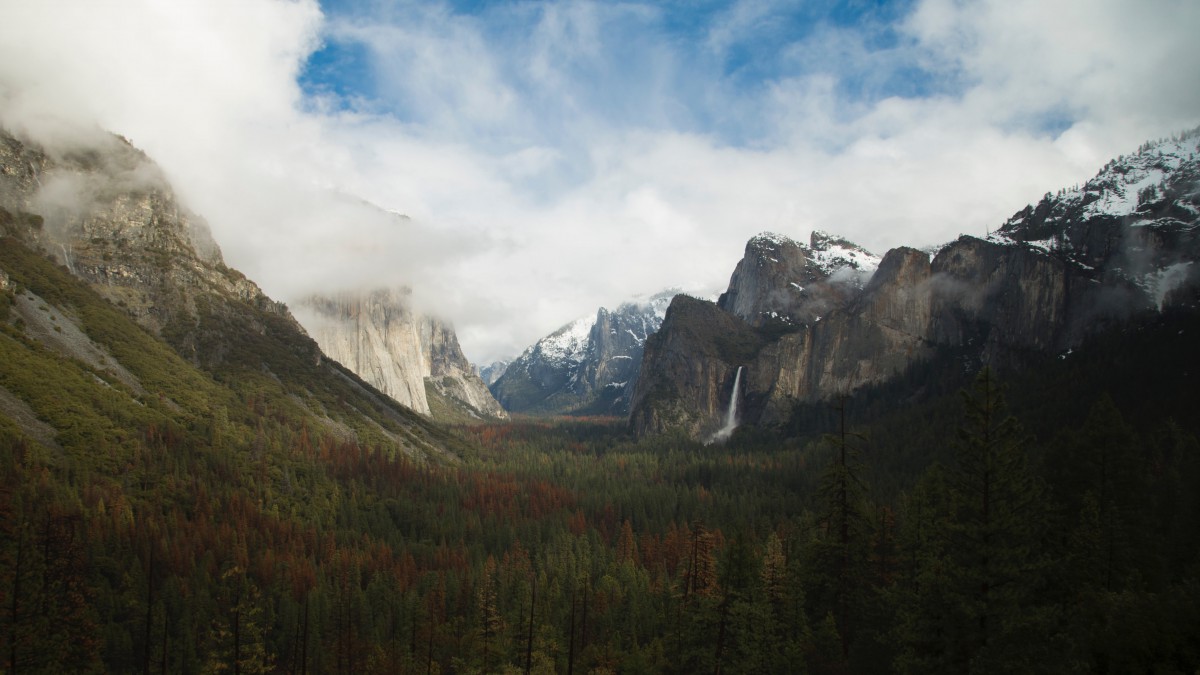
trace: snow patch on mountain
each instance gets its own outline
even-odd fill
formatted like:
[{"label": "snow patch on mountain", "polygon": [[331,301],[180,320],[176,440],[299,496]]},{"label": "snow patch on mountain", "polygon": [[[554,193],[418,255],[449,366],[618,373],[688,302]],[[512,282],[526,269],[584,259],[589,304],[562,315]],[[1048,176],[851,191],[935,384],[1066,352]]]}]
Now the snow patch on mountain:
[{"label": "snow patch on mountain", "polygon": [[1001,243],[1030,242],[1027,230],[1032,223],[1044,221],[1047,225],[1072,219],[1076,220],[1098,217],[1127,218],[1129,226],[1143,226],[1158,223],[1163,219],[1154,215],[1154,206],[1168,195],[1176,195],[1179,209],[1194,216],[1200,214],[1196,203],[1200,193],[1198,170],[1200,162],[1200,128],[1174,138],[1146,144],[1135,154],[1120,157],[1108,163],[1098,174],[1083,185],[1060,191],[1055,195],[1048,193],[1037,206],[1028,207],[1012,217],[988,238]]},{"label": "snow patch on mountain", "polygon": [[1100,278],[1109,273],[1132,282],[1146,292],[1146,299],[1161,310],[1171,291],[1186,283],[1194,275],[1190,266],[1197,256],[1197,233],[1200,229],[1200,128],[1170,138],[1144,144],[1137,152],[1111,161],[1083,185],[1046,194],[1038,204],[1024,207],[987,238],[994,243],[1031,248],[1068,262]]},{"label": "snow patch on mountain", "polygon": [[761,232],[750,239],[748,248],[755,248],[764,252],[764,259],[777,264],[780,259],[770,254],[789,246],[799,248],[807,261],[821,271],[824,276],[829,276],[838,270],[847,267],[867,273],[873,273],[879,266],[881,258],[862,247],[847,240],[819,230],[813,230],[810,236],[810,244],[803,244],[787,236],[773,232]]},{"label": "snow patch on mountain", "polygon": [[804,247],[806,257],[820,268],[826,275],[831,275],[839,269],[849,267],[867,273],[873,273],[877,270],[882,258],[853,243],[821,231],[814,231],[811,236],[811,246]]},{"label": "snow patch on mountain", "polygon": [[514,411],[551,414],[625,414],[629,402],[623,392],[635,382],[646,339],[660,328],[672,298],[681,291],[673,289],[626,302],[611,311],[602,307],[594,314],[576,319],[528,348],[490,387],[503,405]]},{"label": "snow patch on mountain", "polygon": [[547,361],[555,363],[579,363],[585,358],[588,340],[594,320],[594,316],[585,316],[575,320],[538,342],[532,349]]}]

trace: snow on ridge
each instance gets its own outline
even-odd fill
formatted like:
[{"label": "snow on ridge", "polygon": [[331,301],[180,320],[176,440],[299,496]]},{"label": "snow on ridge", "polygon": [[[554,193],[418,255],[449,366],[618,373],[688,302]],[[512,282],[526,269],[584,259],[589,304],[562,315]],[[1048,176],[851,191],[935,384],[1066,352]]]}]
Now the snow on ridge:
[{"label": "snow on ridge", "polygon": [[[1136,153],[1121,156],[1107,163],[1095,176],[1078,186],[1047,195],[1036,205],[1030,205],[1006,221],[999,230],[990,233],[986,240],[1002,245],[1019,246],[1066,259],[1083,268],[1096,269],[1073,250],[1069,227],[1086,223],[1093,218],[1117,220],[1123,227],[1132,228],[1165,226],[1194,228],[1200,211],[1196,206],[1196,194],[1187,182],[1200,174],[1200,128],[1173,138],[1144,144]],[[1192,260],[1152,266],[1148,271],[1128,274],[1118,268],[1111,268],[1140,286],[1160,310],[1170,293],[1188,279]],[[1168,215],[1162,216],[1166,199],[1170,199]]]},{"label": "snow on ridge", "polygon": [[684,292],[678,288],[672,288],[654,294],[644,299],[639,298],[621,304],[617,311],[624,314],[629,307],[634,307],[642,313],[651,312],[660,322],[665,316],[666,310],[675,296]]},{"label": "snow on ridge", "polygon": [[806,257],[828,275],[841,268],[850,267],[865,273],[872,274],[877,270],[882,258],[849,241],[822,231],[814,230],[811,236],[811,247],[804,247]]},{"label": "snow on ridge", "polygon": [[1168,174],[1158,167],[1147,168],[1135,167],[1121,176],[1121,180],[1108,185],[1106,181],[1096,188],[1091,188],[1091,182],[1085,192],[1090,193],[1098,192],[1100,198],[1087,204],[1084,208],[1084,215],[1089,216],[1105,215],[1123,216],[1135,213],[1139,203],[1139,193],[1148,187],[1161,185]]},{"label": "snow on ridge", "polygon": [[756,235],[749,240],[748,245],[761,245],[765,244],[771,248],[778,248],[786,245],[801,246],[798,242],[787,236],[774,232],[764,231]]},{"label": "snow on ridge", "polygon": [[827,273],[831,273],[840,267],[852,267],[860,271],[872,273],[876,271],[882,258],[858,247],[850,247],[834,244],[823,250],[814,250],[809,258]]},{"label": "snow on ridge", "polygon": [[[582,363],[587,357],[588,348],[591,342],[591,333],[597,321],[597,314],[591,314],[577,319],[565,325],[550,335],[541,339],[522,354],[521,358],[526,360],[537,357],[556,363]],[[640,315],[644,336],[639,337],[633,330],[628,331],[638,345],[642,344],[647,336],[657,331],[674,296],[682,292],[678,289],[670,289],[649,296],[623,303],[611,314]]]},{"label": "snow on ridge", "polygon": [[[1061,190],[1056,194],[1047,193],[1038,205],[1031,204],[1010,218],[986,239],[1003,244],[1024,244],[1044,250],[1059,250],[1067,242],[1047,240],[1044,233],[1027,230],[1030,225],[1053,228],[1066,220],[1085,220],[1097,217],[1120,219],[1128,227],[1152,226],[1162,221],[1158,218],[1149,216],[1153,205],[1164,197],[1178,192],[1177,177],[1200,172],[1200,127],[1174,138],[1144,144],[1136,153],[1119,157],[1109,162],[1094,176],[1081,185]],[[1193,196],[1184,195],[1173,203],[1173,208],[1200,215],[1189,201]],[[1037,236],[1039,241],[1028,241],[1031,235]]]},{"label": "snow on ridge", "polygon": [[596,317],[592,315],[579,318],[564,326],[554,333],[539,341],[535,346],[535,350],[548,360],[559,362],[567,361],[578,362],[583,360],[589,340],[590,333]]},{"label": "snow on ridge", "polygon": [[1195,163],[1200,157],[1200,134],[1194,134],[1177,140],[1167,140],[1145,146],[1135,154],[1123,156],[1109,163],[1094,177],[1080,187],[1065,191],[1058,199],[1067,204],[1084,202],[1083,216],[1125,216],[1135,213],[1139,205],[1139,194],[1152,186],[1161,186],[1187,163]]}]

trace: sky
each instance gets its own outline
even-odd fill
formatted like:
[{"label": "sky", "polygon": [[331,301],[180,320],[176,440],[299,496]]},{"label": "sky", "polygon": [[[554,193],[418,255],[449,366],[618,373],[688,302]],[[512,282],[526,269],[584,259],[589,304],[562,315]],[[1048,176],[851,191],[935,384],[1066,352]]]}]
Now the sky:
[{"label": "sky", "polygon": [[703,296],[723,290],[750,236],[771,230],[805,242],[813,229],[837,233],[881,254],[898,245],[936,245],[966,234],[982,235],[1043,194],[1084,182],[1108,161],[1140,144],[1200,125],[1200,4],[1192,0],[791,0],[617,2],[285,0],[0,0],[0,124],[48,143],[89,125],[122,134],[160,163],[185,205],[206,218],[227,262],[291,305],[311,293],[408,284],[421,308],[453,322],[467,358],[480,364],[511,356],[576,317],[675,286]]}]

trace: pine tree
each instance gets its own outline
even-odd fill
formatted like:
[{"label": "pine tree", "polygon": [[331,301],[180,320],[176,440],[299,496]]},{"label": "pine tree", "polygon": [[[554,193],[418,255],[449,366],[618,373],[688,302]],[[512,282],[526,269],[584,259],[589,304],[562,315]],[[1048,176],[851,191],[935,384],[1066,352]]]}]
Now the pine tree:
[{"label": "pine tree", "polygon": [[[1042,672],[1057,670],[1061,645],[1054,631],[1054,608],[1043,599],[1047,577],[1046,535],[1050,512],[1042,484],[1028,468],[1025,437],[1017,421],[1006,413],[1003,397],[992,372],[985,368],[963,396],[964,413],[956,444],[955,463],[946,471],[944,499],[932,516],[922,521],[928,525],[909,583],[920,585],[915,594],[920,603],[902,610],[900,622],[904,645],[900,666],[910,672],[958,672],[981,673]],[[937,494],[932,485],[925,487],[926,495]],[[911,527],[907,544],[913,545]]]},{"label": "pine tree", "polygon": [[636,563],[638,559],[638,550],[636,540],[632,528],[631,521],[625,518],[617,542],[617,561],[624,563]]},{"label": "pine tree", "polygon": [[270,672],[273,665],[272,660],[266,649],[266,628],[263,615],[261,592],[240,567],[233,566],[222,574],[219,601],[222,607],[210,630],[208,646],[209,660],[204,669],[208,673],[230,673],[234,675],[251,675]]},{"label": "pine tree", "polygon": [[837,407],[839,414],[839,429],[837,435],[826,436],[826,442],[834,448],[834,458],[822,477],[820,492],[825,508],[822,520],[824,533],[817,552],[819,569],[828,571],[832,576],[829,583],[829,598],[841,641],[842,657],[848,656],[850,643],[854,635],[854,626],[865,589],[865,575],[862,567],[866,559],[868,520],[864,512],[865,486],[861,479],[861,468],[855,443],[866,439],[863,435],[849,432],[846,422],[845,398],[841,398]]},{"label": "pine tree", "polygon": [[1128,427],[1111,399],[1105,394],[1093,407],[1082,429],[1060,439],[1049,467],[1049,473],[1072,534],[1072,566],[1077,572],[1071,584],[1081,589],[1097,589],[1107,592],[1118,590],[1133,570],[1148,527],[1146,496],[1148,492],[1143,475],[1143,462],[1133,430]]},{"label": "pine tree", "polygon": [[502,651],[498,648],[499,637],[504,629],[504,624],[499,605],[499,583],[495,558],[489,555],[486,560],[477,590],[477,602],[479,610],[479,635],[483,642],[482,646],[483,670],[489,672],[498,658],[497,654]]},{"label": "pine tree", "polygon": [[964,426],[959,430],[955,465],[949,474],[949,507],[946,558],[950,589],[962,618],[963,636],[950,650],[973,673],[1032,671],[1045,664],[1037,647],[1046,645],[1042,613],[1036,606],[1047,563],[1042,548],[1049,512],[1042,485],[1028,468],[1025,437],[1016,419],[1008,415],[1001,391],[990,369],[986,368],[978,375],[970,393],[964,393]]}]

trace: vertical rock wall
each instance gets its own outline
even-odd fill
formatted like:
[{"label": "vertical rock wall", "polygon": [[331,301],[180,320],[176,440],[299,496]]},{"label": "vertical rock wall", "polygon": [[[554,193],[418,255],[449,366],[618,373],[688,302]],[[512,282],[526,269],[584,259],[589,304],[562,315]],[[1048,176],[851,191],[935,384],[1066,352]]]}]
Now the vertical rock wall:
[{"label": "vertical rock wall", "polygon": [[382,289],[364,293],[347,292],[326,296],[312,296],[301,302],[296,315],[327,355],[338,361],[391,398],[425,415],[431,412],[426,386],[427,380],[442,395],[464,406],[469,413],[484,417],[506,417],[505,413],[463,355],[453,330],[439,320],[416,313],[411,309],[408,291],[403,289]]}]

